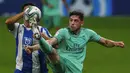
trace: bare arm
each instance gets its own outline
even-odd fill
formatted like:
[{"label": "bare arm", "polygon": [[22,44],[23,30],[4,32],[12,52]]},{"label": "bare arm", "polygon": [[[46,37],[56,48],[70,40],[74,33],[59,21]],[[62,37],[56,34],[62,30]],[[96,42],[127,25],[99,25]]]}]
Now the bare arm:
[{"label": "bare arm", "polygon": [[29,49],[34,51],[35,50],[39,50],[40,47],[39,44],[36,44],[32,46],[26,46],[25,49]]},{"label": "bare arm", "polygon": [[5,22],[6,23],[9,30],[13,31],[14,29],[14,23],[15,23],[20,19],[23,17],[24,12],[22,12],[18,14],[7,19]]},{"label": "bare arm", "polygon": [[48,37],[43,33],[41,33],[41,36],[46,40],[50,40],[50,37]]},{"label": "bare arm", "polygon": [[54,45],[58,43],[57,39],[56,38],[52,38],[48,41],[50,45]]},{"label": "bare arm", "polygon": [[124,48],[124,43],[121,41],[118,42],[107,39],[106,39],[102,37],[99,41],[99,43],[103,45],[103,46],[110,47],[119,47]]},{"label": "bare arm", "polygon": [[25,49],[28,54],[29,54],[34,51],[37,50],[39,50],[40,47],[39,44],[35,44],[37,45],[29,46],[25,46]]}]

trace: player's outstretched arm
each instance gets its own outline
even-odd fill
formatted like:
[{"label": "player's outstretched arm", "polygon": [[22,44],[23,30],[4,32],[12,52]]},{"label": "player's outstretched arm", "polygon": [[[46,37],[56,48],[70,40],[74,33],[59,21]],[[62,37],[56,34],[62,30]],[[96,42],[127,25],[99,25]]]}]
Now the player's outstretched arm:
[{"label": "player's outstretched arm", "polygon": [[99,43],[103,45],[103,46],[110,47],[119,47],[124,48],[124,42],[122,41],[117,42],[112,40],[106,39],[102,37],[99,41]]},{"label": "player's outstretched arm", "polygon": [[41,33],[41,36],[46,40],[50,40],[50,37],[48,37],[43,33]]},{"label": "player's outstretched arm", "polygon": [[39,50],[40,47],[39,44],[36,44],[32,46],[25,46],[25,51],[29,54],[31,54],[33,51],[38,50]]}]

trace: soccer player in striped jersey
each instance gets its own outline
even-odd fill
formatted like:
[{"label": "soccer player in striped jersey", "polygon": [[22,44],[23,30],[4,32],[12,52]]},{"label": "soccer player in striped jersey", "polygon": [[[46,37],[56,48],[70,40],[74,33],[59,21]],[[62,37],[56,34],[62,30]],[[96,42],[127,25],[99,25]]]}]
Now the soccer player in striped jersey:
[{"label": "soccer player in striped jersey", "polygon": [[[38,50],[34,51],[30,54],[29,55],[26,51],[26,46],[32,46],[36,44],[38,44],[38,43],[33,37],[33,33],[29,24],[29,21],[24,19],[23,16],[24,18],[24,10],[30,6],[35,6],[35,5],[31,3],[28,3],[24,4],[22,8],[23,10],[22,12],[18,14],[7,19],[5,23],[6,23],[9,30],[13,35],[15,37],[16,41],[16,68],[14,73],[48,73],[48,70],[46,65],[45,56],[43,52],[40,51],[42,50]],[[51,36],[48,30],[47,29],[40,26],[38,26],[40,32],[45,34],[47,38],[48,37],[52,37]],[[17,23],[18,20],[22,19],[23,17],[24,24]],[[39,21],[36,22],[39,22],[40,20],[40,19],[39,17]]]},{"label": "soccer player in striped jersey", "polygon": [[[34,35],[37,40],[39,40],[39,43],[41,48],[48,56],[51,61],[50,65],[52,68],[54,73],[82,73],[83,65],[84,60],[86,56],[86,49],[87,45],[86,44],[90,42],[96,42],[104,46],[109,47],[119,47],[123,48],[124,47],[124,43],[121,41],[115,41],[107,39],[102,37],[92,30],[87,28],[82,28],[81,26],[83,25],[84,17],[83,13],[79,11],[74,11],[70,13],[69,18],[69,26],[66,28],[62,28],[59,30],[57,32],[55,36],[49,40],[48,39],[48,44],[45,39],[39,36],[35,36],[37,35],[41,35],[35,32],[34,31]],[[58,49],[53,48],[51,45],[57,44],[58,42]],[[32,48],[33,50],[38,48],[34,47],[36,48]],[[36,27],[35,29],[37,29]]]}]

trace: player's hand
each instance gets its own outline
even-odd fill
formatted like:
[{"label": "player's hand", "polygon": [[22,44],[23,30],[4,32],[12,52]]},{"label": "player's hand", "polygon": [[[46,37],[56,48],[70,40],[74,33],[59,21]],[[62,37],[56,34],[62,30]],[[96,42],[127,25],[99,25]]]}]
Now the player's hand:
[{"label": "player's hand", "polygon": [[124,48],[124,42],[120,41],[121,42],[117,42],[113,43],[115,44],[115,46],[119,47]]},{"label": "player's hand", "polygon": [[25,46],[25,51],[29,54],[31,54],[33,52],[33,48],[30,46]]}]

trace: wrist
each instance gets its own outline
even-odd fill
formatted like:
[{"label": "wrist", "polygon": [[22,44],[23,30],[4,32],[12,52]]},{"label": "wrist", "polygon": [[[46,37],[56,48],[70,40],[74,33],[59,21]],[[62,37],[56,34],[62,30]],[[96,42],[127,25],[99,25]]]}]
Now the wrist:
[{"label": "wrist", "polygon": [[118,47],[117,42],[114,42],[114,47]]}]

